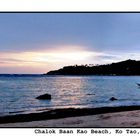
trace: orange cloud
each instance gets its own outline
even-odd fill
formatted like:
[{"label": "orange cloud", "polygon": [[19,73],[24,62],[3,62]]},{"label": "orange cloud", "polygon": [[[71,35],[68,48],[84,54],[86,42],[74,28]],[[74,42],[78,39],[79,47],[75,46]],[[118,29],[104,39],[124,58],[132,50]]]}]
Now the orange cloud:
[{"label": "orange cloud", "polygon": [[34,69],[38,69],[37,70],[46,72],[46,70],[56,69],[66,65],[80,64],[89,62],[90,59],[99,55],[101,55],[101,53],[93,52],[88,51],[76,46],[72,47],[68,47],[61,47],[57,49],[52,49],[39,51],[25,52],[6,52],[0,53],[0,67],[14,67],[21,68],[25,69],[26,68],[30,71]]}]

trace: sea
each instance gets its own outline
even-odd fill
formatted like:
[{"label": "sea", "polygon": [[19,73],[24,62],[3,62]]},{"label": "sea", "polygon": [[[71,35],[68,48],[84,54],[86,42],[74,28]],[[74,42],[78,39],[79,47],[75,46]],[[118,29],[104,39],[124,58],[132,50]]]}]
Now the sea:
[{"label": "sea", "polygon": [[[107,107],[136,105],[140,105],[140,87],[138,87],[137,83],[140,83],[140,76],[58,76],[36,75],[0,75],[0,116],[12,115],[19,114],[33,113],[45,111],[58,108],[88,108]],[[51,94],[52,98],[51,100],[39,100],[35,98],[40,95],[47,94]],[[110,100],[111,96],[117,98],[117,100],[113,101]]]}]

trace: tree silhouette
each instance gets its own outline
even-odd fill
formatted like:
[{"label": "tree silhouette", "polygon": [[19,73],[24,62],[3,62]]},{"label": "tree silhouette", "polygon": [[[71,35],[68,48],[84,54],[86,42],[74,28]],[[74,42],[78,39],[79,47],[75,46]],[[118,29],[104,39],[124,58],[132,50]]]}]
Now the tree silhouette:
[{"label": "tree silhouette", "polygon": [[103,65],[91,65],[91,64],[89,65],[85,64],[87,65],[82,65],[66,66],[61,69],[53,71],[48,72],[47,75],[140,75],[140,61],[130,60],[131,59],[124,61],[123,61],[116,63],[109,64]]}]

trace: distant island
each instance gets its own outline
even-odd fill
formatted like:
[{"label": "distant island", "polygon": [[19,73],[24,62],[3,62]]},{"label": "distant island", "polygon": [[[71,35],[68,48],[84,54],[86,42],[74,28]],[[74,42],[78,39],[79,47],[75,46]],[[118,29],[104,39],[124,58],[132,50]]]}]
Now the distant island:
[{"label": "distant island", "polygon": [[50,71],[47,73],[43,75],[140,75],[140,61],[132,60],[130,59],[128,60],[115,63],[108,64],[102,65],[78,65],[70,66],[66,66],[61,69],[56,70],[52,71]]}]

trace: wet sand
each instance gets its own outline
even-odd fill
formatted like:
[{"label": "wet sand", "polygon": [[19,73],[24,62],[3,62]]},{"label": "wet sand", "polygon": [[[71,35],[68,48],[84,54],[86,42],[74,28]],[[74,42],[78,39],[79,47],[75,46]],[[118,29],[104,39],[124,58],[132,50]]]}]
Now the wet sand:
[{"label": "wet sand", "polygon": [[20,128],[27,127],[76,127],[124,127],[140,127],[140,106],[129,106],[125,107],[110,107],[83,109],[60,109],[52,110],[47,112],[37,113],[15,115],[13,116],[0,117],[0,126],[1,128],[6,127],[22,127]]},{"label": "wet sand", "polygon": [[94,115],[85,116],[75,117],[64,118],[52,120],[34,121],[28,122],[16,123],[0,124],[0,127],[35,127],[33,128],[40,127],[68,127],[66,128],[71,127],[100,127],[98,128],[105,127],[140,127],[140,111],[129,111],[125,112],[109,113],[104,114]]}]

